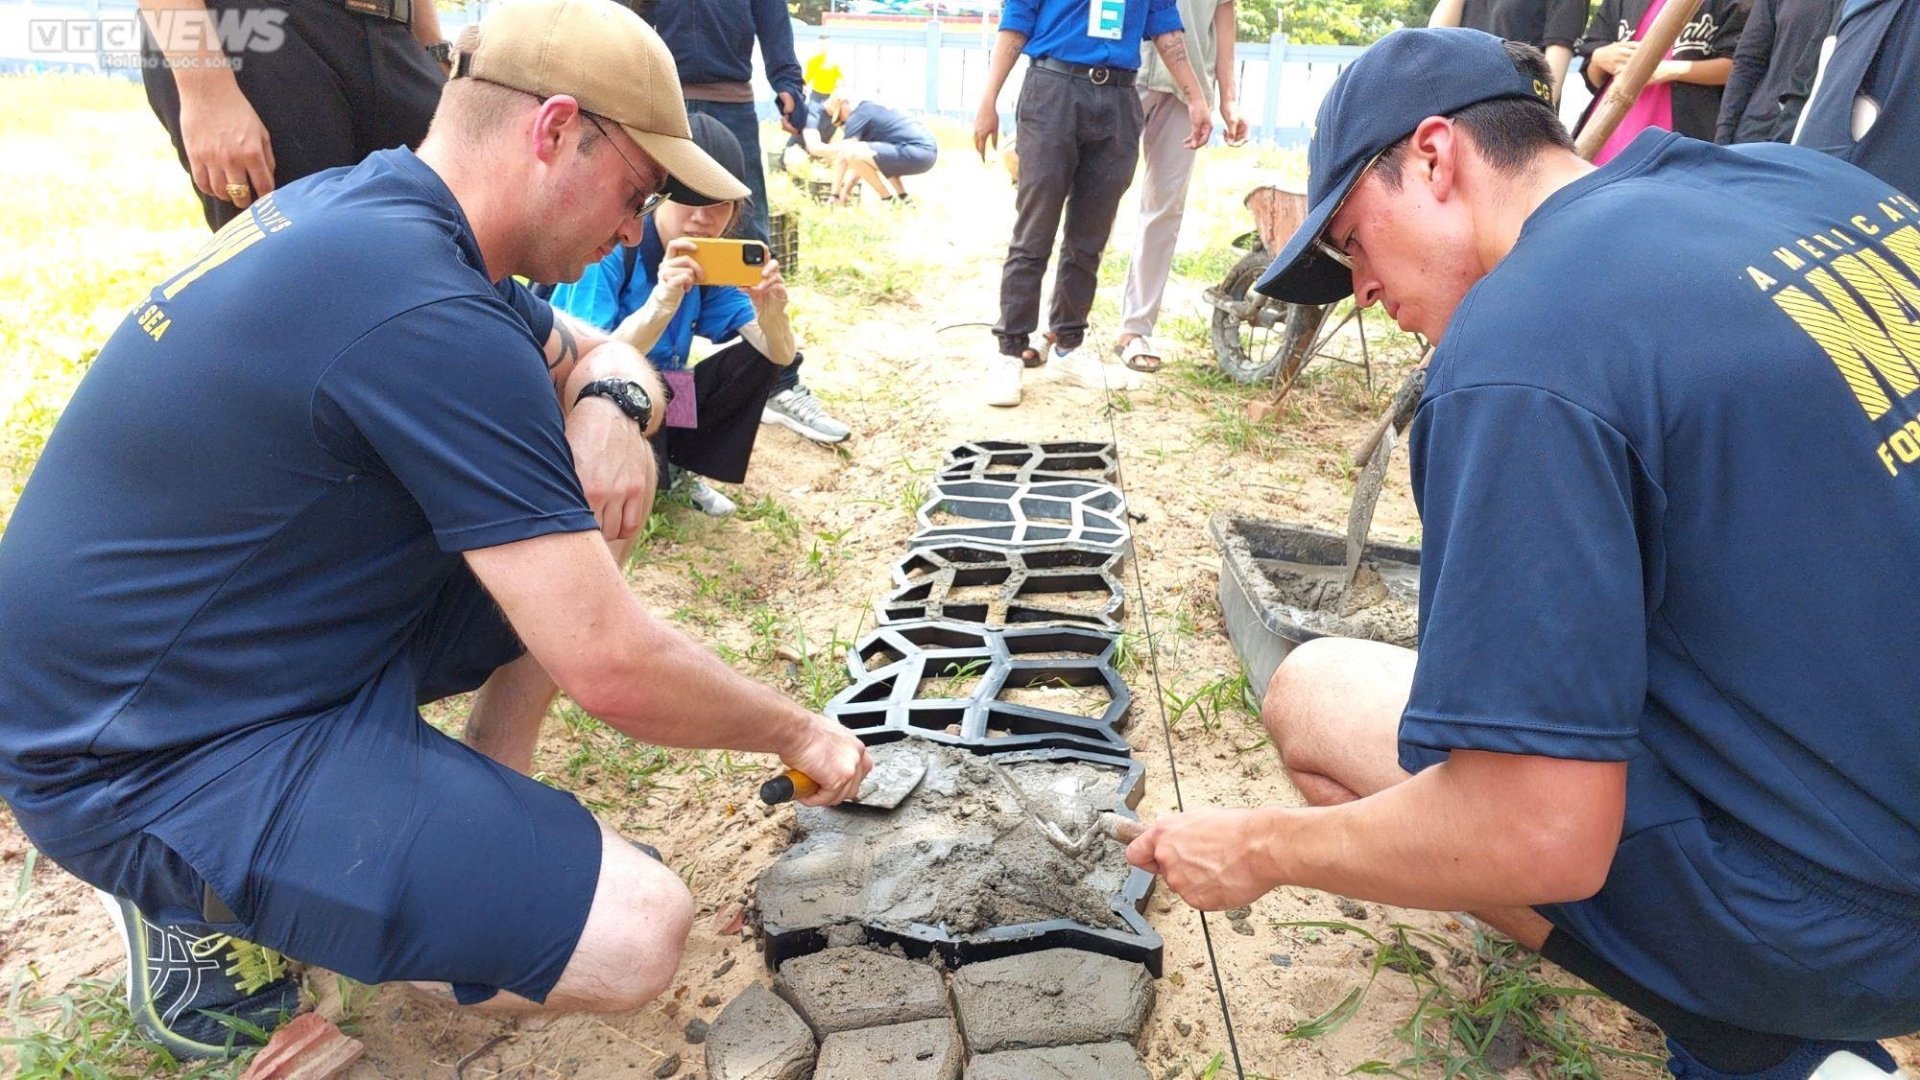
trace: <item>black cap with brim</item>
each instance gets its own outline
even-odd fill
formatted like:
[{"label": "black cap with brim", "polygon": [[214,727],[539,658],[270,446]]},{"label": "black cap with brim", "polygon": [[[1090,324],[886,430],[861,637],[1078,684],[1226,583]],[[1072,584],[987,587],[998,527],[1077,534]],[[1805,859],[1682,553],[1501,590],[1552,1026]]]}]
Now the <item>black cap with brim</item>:
[{"label": "black cap with brim", "polygon": [[[703,113],[691,113],[688,118],[692,143],[717,162],[730,174],[744,185],[746,181],[744,152],[737,138],[715,117]],[[717,199],[702,194],[671,175],[663,190],[667,197],[677,204],[688,207],[706,206],[729,200]]]},{"label": "black cap with brim", "polygon": [[1309,153],[1308,214],[1255,286],[1259,292],[1290,303],[1328,304],[1352,294],[1351,272],[1315,246],[1363,173],[1382,152],[1412,133],[1426,117],[1450,115],[1481,101],[1507,97],[1536,97],[1551,104],[1551,90],[1515,65],[1500,37],[1460,27],[1398,30],[1371,46],[1338,77],[1318,111]]}]

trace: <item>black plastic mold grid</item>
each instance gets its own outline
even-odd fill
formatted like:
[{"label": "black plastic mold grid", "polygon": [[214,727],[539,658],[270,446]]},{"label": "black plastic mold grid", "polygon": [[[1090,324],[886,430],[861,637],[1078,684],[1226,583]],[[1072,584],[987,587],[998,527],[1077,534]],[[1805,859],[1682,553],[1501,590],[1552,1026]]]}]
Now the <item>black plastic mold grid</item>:
[{"label": "black plastic mold grid", "polygon": [[[1027,484],[987,480],[936,481],[931,498],[917,512],[921,528],[911,538],[910,547],[921,547],[952,541],[974,542],[1003,547],[1030,547],[1060,544],[1076,544],[1108,550],[1121,550],[1130,542],[1123,497],[1117,489],[1104,483],[1078,480],[1050,481]],[[957,524],[934,525],[935,513],[966,520]]]},{"label": "black plastic mold grid", "polygon": [[948,452],[938,473],[939,480],[991,480],[1021,483],[1061,480],[1072,480],[1114,483],[1118,477],[1118,466],[1114,443],[1060,442],[1030,443],[984,440],[964,444]]},{"label": "black plastic mold grid", "polygon": [[[892,570],[897,588],[875,607],[880,626],[913,621],[949,619],[997,628],[1025,624],[1065,623],[1118,631],[1125,593],[1119,576],[1122,553],[1097,547],[1064,545],[1025,549],[1004,549],[980,544],[954,542],[913,549]],[[1076,593],[1088,600],[1072,606],[1059,602]],[[954,594],[962,588],[980,591],[957,600]]]},{"label": "black plastic mold grid", "polygon": [[[998,630],[949,621],[927,621],[880,627],[848,652],[848,667],[854,682],[826,705],[823,711],[870,743],[883,743],[911,735],[954,746],[1000,750],[1070,749],[1127,756],[1131,749],[1123,735],[1132,695],[1112,666],[1120,635],[1087,628],[1058,626],[1020,627]],[[1108,700],[1097,718],[999,699],[1004,691],[1048,686],[1102,687]],[[944,680],[964,681],[970,687],[964,696],[918,698],[923,682]]]},{"label": "black plastic mold grid", "polygon": [[[1083,949],[1143,964],[1156,979],[1163,974],[1164,941],[1142,914],[1157,879],[1142,869],[1132,868],[1109,904],[1124,928],[1108,929],[1065,918],[995,927],[965,935],[953,934],[938,926],[914,924],[901,931],[861,925],[869,942],[884,947],[898,944],[910,957],[922,958],[937,950],[949,967],[1060,947]],[[998,761],[1011,764],[1026,761],[1059,762],[1079,761],[1123,770],[1111,806],[1129,818],[1143,795],[1144,766],[1128,757],[1074,750],[1005,751],[997,745],[970,747],[974,753],[994,753]],[[763,953],[770,970],[790,959],[828,948],[827,928],[762,925]],[[889,733],[894,737],[930,737],[920,733]],[[869,742],[884,742],[891,738],[873,739],[863,735]]]}]

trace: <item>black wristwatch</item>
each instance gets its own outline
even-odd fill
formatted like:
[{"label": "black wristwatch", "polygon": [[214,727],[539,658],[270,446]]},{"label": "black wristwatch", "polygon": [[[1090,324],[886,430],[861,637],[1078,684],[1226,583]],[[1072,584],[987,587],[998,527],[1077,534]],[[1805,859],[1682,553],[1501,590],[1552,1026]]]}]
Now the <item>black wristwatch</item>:
[{"label": "black wristwatch", "polygon": [[650,427],[654,405],[651,396],[643,385],[635,381],[622,379],[601,379],[589,383],[581,388],[575,400],[575,404],[587,396],[603,397],[612,402],[644,432]]},{"label": "black wristwatch", "polygon": [[441,64],[450,67],[453,62],[453,46],[451,41],[442,41],[426,47],[427,51],[432,59]]}]

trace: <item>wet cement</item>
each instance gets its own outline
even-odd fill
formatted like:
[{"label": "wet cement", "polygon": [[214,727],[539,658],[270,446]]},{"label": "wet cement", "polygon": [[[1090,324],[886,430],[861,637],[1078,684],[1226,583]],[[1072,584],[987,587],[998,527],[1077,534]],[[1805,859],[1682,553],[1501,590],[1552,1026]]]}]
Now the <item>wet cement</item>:
[{"label": "wet cement", "polygon": [[[901,806],[888,814],[861,807],[797,808],[795,844],[762,875],[756,892],[764,926],[776,932],[857,924],[901,932],[916,924],[941,927],[961,938],[998,927],[1066,918],[1103,929],[1125,925],[1110,906],[1129,873],[1123,846],[1100,834],[1077,856],[1061,850],[1049,841],[982,760],[965,751],[916,738],[874,747],[876,760],[895,754],[924,755],[929,763],[926,778]],[[1092,827],[1100,810],[1118,809],[1123,771],[1080,762],[1021,762],[1002,766],[1036,811],[1050,815],[1069,837],[1078,838]]]},{"label": "wet cement", "polygon": [[1289,613],[1300,626],[1324,634],[1366,638],[1411,648],[1417,644],[1418,567],[1396,562],[1362,561],[1351,589],[1346,588],[1344,567],[1256,557],[1253,561],[1274,588],[1280,600],[1294,610]]}]

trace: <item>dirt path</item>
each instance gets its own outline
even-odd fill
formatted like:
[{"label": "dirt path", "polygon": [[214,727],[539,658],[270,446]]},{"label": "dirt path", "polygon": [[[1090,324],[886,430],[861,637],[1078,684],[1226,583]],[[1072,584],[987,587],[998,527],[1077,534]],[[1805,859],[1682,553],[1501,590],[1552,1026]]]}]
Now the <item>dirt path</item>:
[{"label": "dirt path", "polygon": [[[663,514],[630,576],[646,606],[713,644],[741,669],[817,701],[839,687],[844,646],[872,627],[870,605],[886,591],[932,472],[946,448],[980,438],[1117,440],[1134,527],[1137,574],[1128,569],[1127,628],[1142,644],[1151,619],[1154,665],[1128,672],[1135,699],[1131,738],[1149,773],[1144,816],[1176,808],[1175,769],[1185,807],[1297,803],[1234,680],[1239,673],[1215,604],[1219,560],[1205,531],[1210,514],[1229,510],[1343,529],[1352,474],[1346,459],[1412,353],[1406,338],[1390,341],[1370,390],[1358,368],[1319,361],[1275,428],[1252,429],[1241,418],[1245,392],[1223,385],[1207,364],[1200,290],[1232,259],[1225,242],[1247,227],[1238,199],[1262,171],[1298,171],[1298,157],[1210,151],[1203,160],[1161,331],[1174,348],[1167,370],[1115,408],[1094,392],[1030,378],[1025,404],[1009,411],[978,403],[979,363],[992,349],[985,326],[941,327],[993,319],[1012,196],[1003,174],[962,157],[955,139],[912,210],[854,209],[835,219],[808,208],[795,296],[810,384],[857,433],[842,449],[821,448],[780,429],[765,429],[735,519],[714,522],[681,505]],[[678,983],[662,1001],[631,1016],[505,1021],[458,1013],[395,989],[364,989],[316,972],[321,1008],[347,1022],[369,1048],[351,1078],[443,1076],[464,1059],[466,1077],[644,1077],[671,1054],[686,1061],[678,1075],[697,1075],[701,1052],[684,1031],[766,973],[739,913],[756,876],[785,845],[791,810],[764,811],[752,797],[770,762],[750,755],[668,753],[630,745],[563,704],[552,719],[536,766],[630,835],[656,844],[693,889],[700,911]],[[1164,892],[1151,902],[1151,919],[1166,938],[1166,970],[1143,1050],[1155,1076],[1199,1076],[1230,1048],[1207,940],[1216,956],[1241,1060],[1250,1076],[1340,1077],[1367,1060],[1398,1061],[1410,1051],[1394,1032],[1414,1011],[1418,994],[1406,976],[1386,970],[1349,1023],[1320,1039],[1288,1039],[1292,1027],[1337,1006],[1367,984],[1374,935],[1398,922],[1442,936],[1425,942],[1450,986],[1481,975],[1468,933],[1442,916],[1396,911],[1287,887],[1260,900],[1244,918],[1201,917]],[[0,909],[0,981],[25,984],[27,997],[57,994],[118,975],[122,957],[85,889],[44,861],[28,872],[29,849],[10,821],[0,826],[0,881],[22,883],[12,907]],[[1611,1004],[1583,1001],[1572,1007],[1580,1029],[1596,1040],[1652,1054],[1658,1042]],[[1394,468],[1373,527],[1376,538],[1418,540],[1403,461]],[[1110,344],[1119,274],[1134,225],[1126,207],[1104,277],[1093,341]],[[1653,1075],[1650,1067],[1606,1061],[1601,1076]],[[435,722],[455,725],[465,706],[457,701],[431,711]],[[1344,921],[1356,930],[1286,926],[1300,921]]]}]

